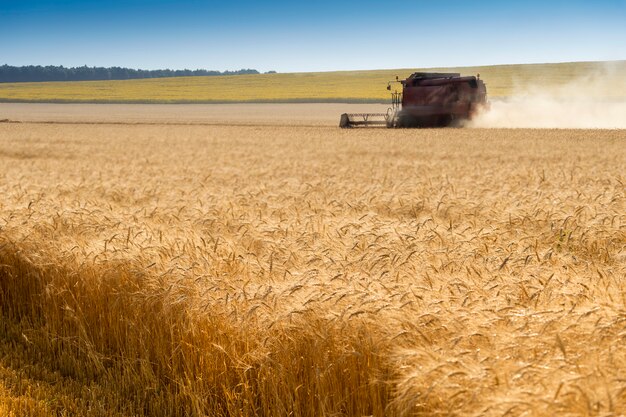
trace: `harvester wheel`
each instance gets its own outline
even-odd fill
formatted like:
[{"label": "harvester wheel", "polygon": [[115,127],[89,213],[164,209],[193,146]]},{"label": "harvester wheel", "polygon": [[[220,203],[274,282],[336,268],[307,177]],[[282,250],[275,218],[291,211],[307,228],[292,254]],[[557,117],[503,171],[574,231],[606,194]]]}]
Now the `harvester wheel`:
[{"label": "harvester wheel", "polygon": [[442,116],[440,119],[438,128],[439,127],[449,127],[452,125],[454,118],[452,114],[448,114],[449,115]]},{"label": "harvester wheel", "polygon": [[463,118],[459,118],[453,115],[452,114],[448,127],[455,128],[459,128],[463,126],[464,119]]},{"label": "harvester wheel", "polygon": [[396,126],[396,127],[400,128],[404,128],[411,127],[413,119],[409,116],[402,114],[400,114],[397,119]]}]

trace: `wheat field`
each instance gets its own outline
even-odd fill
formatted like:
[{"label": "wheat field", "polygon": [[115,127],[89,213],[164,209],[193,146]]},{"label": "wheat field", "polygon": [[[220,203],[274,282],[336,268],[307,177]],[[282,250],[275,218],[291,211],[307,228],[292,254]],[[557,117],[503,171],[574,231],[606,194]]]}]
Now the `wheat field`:
[{"label": "wheat field", "polygon": [[502,129],[342,130],[329,125],[222,125],[1,123],[0,133],[0,414],[10,416],[543,416],[551,415],[614,416],[626,414],[626,131]]},{"label": "wheat field", "polygon": [[[455,68],[401,69],[297,73],[262,74],[254,75],[185,77],[113,81],[6,83],[0,83],[0,102],[56,102],[143,103],[220,103],[243,102],[368,102],[377,103],[390,101],[390,96],[386,88],[388,82],[398,76],[402,79],[417,71],[459,72],[465,75],[481,74],[491,97],[506,97],[527,93],[529,89],[539,91],[572,85],[565,96],[582,88],[586,97],[621,98],[626,97],[626,86],[623,82],[626,61],[611,61],[607,62],[585,62],[542,64],[499,65]],[[590,82],[596,85],[589,89]]]}]

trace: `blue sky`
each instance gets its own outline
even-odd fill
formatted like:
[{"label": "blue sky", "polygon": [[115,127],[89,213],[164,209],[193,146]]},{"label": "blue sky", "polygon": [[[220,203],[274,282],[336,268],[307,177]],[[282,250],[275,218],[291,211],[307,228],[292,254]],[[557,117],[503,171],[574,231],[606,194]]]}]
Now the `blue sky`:
[{"label": "blue sky", "polygon": [[626,59],[626,0],[570,1],[427,1],[331,1],[323,0],[303,2],[278,1],[134,0],[84,1],[70,0],[0,0],[0,63],[13,65],[118,66],[149,69],[170,68],[233,70],[243,68],[284,72],[395,68],[416,68],[477,65]]}]

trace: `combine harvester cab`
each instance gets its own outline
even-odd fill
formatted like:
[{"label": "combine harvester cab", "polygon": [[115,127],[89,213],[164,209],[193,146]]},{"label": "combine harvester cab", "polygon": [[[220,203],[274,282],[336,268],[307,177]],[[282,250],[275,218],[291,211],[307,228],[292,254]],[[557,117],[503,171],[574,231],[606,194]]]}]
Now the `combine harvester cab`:
[{"label": "combine harvester cab", "polygon": [[416,72],[404,80],[390,81],[386,89],[391,90],[392,83],[396,82],[402,84],[402,92],[392,92],[392,106],[384,113],[365,113],[351,114],[345,113],[341,115],[339,126],[343,128],[381,126],[392,128],[417,127],[439,127],[454,126],[465,120],[469,120],[481,110],[488,108],[486,86],[479,76],[462,76],[458,73],[432,73]]}]

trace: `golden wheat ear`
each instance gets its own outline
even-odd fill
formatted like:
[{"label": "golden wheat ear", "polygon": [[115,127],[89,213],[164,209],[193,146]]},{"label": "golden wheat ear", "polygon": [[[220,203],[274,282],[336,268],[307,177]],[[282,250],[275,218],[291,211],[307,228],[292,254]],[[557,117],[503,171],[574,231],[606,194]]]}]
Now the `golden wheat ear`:
[{"label": "golden wheat ear", "polygon": [[60,105],[11,104],[0,109],[32,119],[0,125],[0,416],[330,416],[623,415],[626,411],[624,320],[626,216],[624,179],[626,130],[502,129],[339,130],[335,125],[337,104],[200,106]]}]

